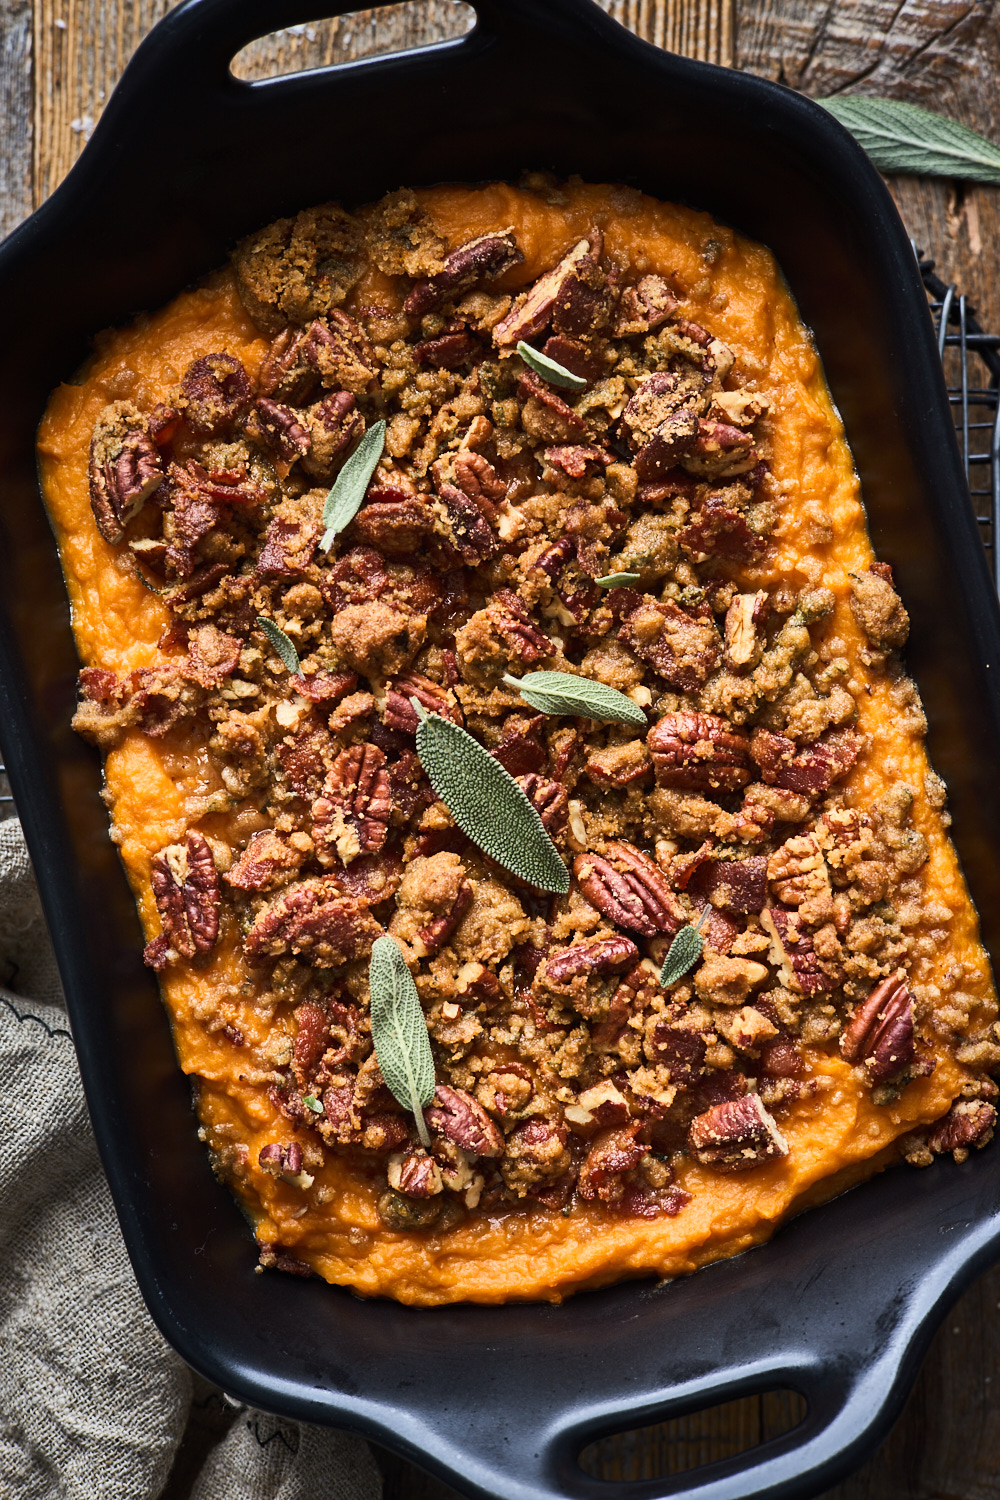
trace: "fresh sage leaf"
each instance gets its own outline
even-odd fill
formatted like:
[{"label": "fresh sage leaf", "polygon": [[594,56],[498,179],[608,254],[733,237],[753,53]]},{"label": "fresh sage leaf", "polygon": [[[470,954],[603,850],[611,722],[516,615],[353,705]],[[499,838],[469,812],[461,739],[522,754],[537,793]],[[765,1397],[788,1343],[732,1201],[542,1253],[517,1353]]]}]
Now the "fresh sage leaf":
[{"label": "fresh sage leaf", "polygon": [[284,631],[272,620],[264,616],[257,616],[257,623],[268,638],[272,646],[290,673],[294,675],[300,673],[300,663],[298,653],[294,644]]},{"label": "fresh sage leaf", "polygon": [[422,1109],[432,1102],[435,1089],[435,1072],[426,1022],[413,978],[394,939],[384,933],[373,945],[369,971],[372,1037],[377,1060],[384,1082],[399,1103],[414,1114],[421,1143],[429,1150],[431,1143]]},{"label": "fresh sage leaf", "polygon": [[600,587],[609,589],[626,586],[630,586],[641,581],[641,574],[629,572],[618,572],[609,574],[595,580],[596,584]]},{"label": "fresh sage leaf", "polygon": [[569,873],[532,803],[509,773],[466,731],[437,714],[429,714],[414,697],[410,700],[420,718],[416,739],[417,754],[436,793],[447,806],[459,828],[503,868],[536,887],[564,895],[569,890]]},{"label": "fresh sage leaf", "polygon": [[661,970],[660,983],[664,988],[668,988],[680,980],[700,958],[703,950],[703,940],[701,934],[695,927],[689,925],[682,928],[672,941]]},{"label": "fresh sage leaf", "polygon": [[940,176],[1000,185],[1000,148],[964,125],[905,101],[854,95],[817,100],[853,134],[880,172]]},{"label": "fresh sage leaf", "polygon": [[503,682],[517,691],[528,704],[540,712],[555,715],[575,715],[596,720],[620,722],[646,728],[646,716],[642,709],[623,693],[597,681],[567,673],[540,670],[520,680],[506,673]]},{"label": "fresh sage leaf", "polygon": [[326,529],[319,545],[324,552],[328,552],[336,536],[348,526],[360,509],[370,480],[384,451],[386,428],[385,420],[379,420],[367,430],[357,447],[343,465],[326,499],[322,519]]},{"label": "fresh sage leaf", "polygon": [[302,1095],[303,1102],[311,1112],[318,1114],[323,1113],[323,1106],[312,1093]]},{"label": "fresh sage leaf", "polygon": [[551,384],[571,390],[581,391],[586,388],[588,382],[585,378],[575,374],[540,351],[536,350],[523,341],[519,341],[516,347],[517,354],[532,371]]}]

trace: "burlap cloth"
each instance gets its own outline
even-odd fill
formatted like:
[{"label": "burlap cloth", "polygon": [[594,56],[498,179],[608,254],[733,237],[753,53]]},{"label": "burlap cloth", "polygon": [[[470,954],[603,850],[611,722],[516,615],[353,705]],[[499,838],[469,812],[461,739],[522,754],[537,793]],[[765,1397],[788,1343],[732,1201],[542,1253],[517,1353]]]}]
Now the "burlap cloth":
[{"label": "burlap cloth", "polygon": [[378,1500],[382,1481],[366,1443],[344,1434],[274,1418],[237,1404],[193,1374],[155,1329],[136,1288],[92,1135],[57,973],[19,823],[0,822],[0,983],[0,1106],[0,1496],[14,1500],[207,1500]]}]

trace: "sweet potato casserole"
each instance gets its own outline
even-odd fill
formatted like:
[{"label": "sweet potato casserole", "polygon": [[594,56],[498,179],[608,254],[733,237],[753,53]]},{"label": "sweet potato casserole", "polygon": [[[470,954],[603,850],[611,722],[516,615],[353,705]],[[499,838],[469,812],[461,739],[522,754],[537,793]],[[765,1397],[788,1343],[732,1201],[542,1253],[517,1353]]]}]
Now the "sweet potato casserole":
[{"label": "sweet potato casserole", "polygon": [[[1000,1049],[990,968],[947,830],[944,787],[926,762],[921,702],[899,659],[909,623],[888,563],[874,561],[850,455],[814,349],[769,252],[701,214],[622,189],[531,175],[521,185],[400,191],[353,213],[331,203],[274,223],[237,246],[230,266],[131,327],[102,335],[81,382],[55,391],[39,435],[44,492],[61,548],[83,668],[76,728],[106,752],[106,798],[214,1164],[253,1220],[262,1264],[417,1303],[547,1297],[637,1274],[675,1275],[765,1239],[780,1219],[896,1161],[965,1154],[991,1139]],[[430,1078],[421,1107],[406,1107],[379,1041],[372,946],[383,938],[413,995]],[[526,840],[556,873],[533,884],[515,852]]]}]

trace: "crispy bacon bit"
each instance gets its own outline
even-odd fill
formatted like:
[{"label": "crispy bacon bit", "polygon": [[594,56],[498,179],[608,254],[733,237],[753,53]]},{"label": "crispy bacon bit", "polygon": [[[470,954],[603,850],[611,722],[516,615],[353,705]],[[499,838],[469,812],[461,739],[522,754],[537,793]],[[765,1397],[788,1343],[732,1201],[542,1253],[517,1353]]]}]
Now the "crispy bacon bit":
[{"label": "crispy bacon bit", "polygon": [[571,478],[582,479],[588,474],[588,464],[604,469],[612,460],[612,456],[606,449],[591,445],[578,445],[549,446],[542,451],[542,460],[546,466],[559,470]]},{"label": "crispy bacon bit", "polygon": [[708,860],[701,865],[691,879],[689,888],[696,898],[707,899],[724,912],[741,914],[758,913],[763,910],[767,899],[767,859],[763,856],[752,856],[743,860]]},{"label": "crispy bacon bit", "polygon": [[636,473],[641,481],[648,483],[664,477],[694,449],[698,438],[699,420],[693,412],[684,407],[670,413],[657,425],[649,439],[638,451],[635,461]]},{"label": "crispy bacon bit", "polygon": [[332,706],[349,693],[353,692],[358,682],[357,674],[350,672],[332,674],[318,673],[306,675],[298,674],[293,675],[290,680],[292,686],[301,696],[311,702]]},{"label": "crispy bacon bit", "polygon": [[114,545],[122,540],[126,526],[163,482],[164,472],[161,456],[150,434],[146,418],[130,403],[118,401],[105,408],[95,427],[90,447],[89,478],[91,507],[99,530],[104,540]]},{"label": "crispy bacon bit", "polygon": [[906,1071],[915,1058],[912,998],[901,969],[880,982],[855,1012],[840,1038],[840,1051],[847,1062],[862,1065],[871,1084],[883,1083]]},{"label": "crispy bacon bit", "polygon": [[813,796],[825,791],[851,769],[861,751],[862,741],[857,732],[849,728],[830,731],[814,744],[798,749],[793,740],[763,728],[756,728],[751,738],[750,753],[760,768],[763,782],[797,793]]},{"label": "crispy bacon bit", "polygon": [[639,960],[638,950],[631,940],[621,934],[592,943],[582,943],[549,955],[545,962],[545,971],[548,978],[556,984],[568,983],[579,975],[595,975],[602,976],[630,968]]},{"label": "crispy bacon bit", "polygon": [[557,438],[564,442],[577,435],[582,436],[586,433],[586,423],[557,393],[554,388],[546,383],[532,371],[526,370],[520,380],[519,393],[526,402],[536,401],[542,410],[539,414],[540,422],[534,423],[538,428],[538,435],[550,438]]},{"label": "crispy bacon bit", "polygon": [[637,1137],[642,1128],[642,1121],[632,1121],[627,1125],[602,1131],[594,1138],[580,1172],[577,1189],[584,1200],[599,1199],[611,1203],[620,1197],[624,1189],[622,1177],[636,1167],[647,1153],[648,1148],[638,1142]]},{"label": "crispy bacon bit", "polygon": [[724,497],[712,495],[705,502],[690,525],[679,531],[678,541],[687,552],[698,560],[716,557],[729,561],[746,563],[759,556],[765,548],[765,539],[751,530],[744,515],[726,504]]},{"label": "crispy bacon bit", "polygon": [[774,1120],[756,1095],[749,1093],[738,1099],[720,1103],[694,1119],[689,1129],[688,1142],[691,1150],[701,1164],[722,1172],[743,1171],[787,1155],[789,1149]]},{"label": "crispy bacon bit", "polygon": [[255,574],[257,578],[292,578],[303,574],[312,559],[319,536],[319,528],[299,520],[287,520],[276,516],[269,524],[258,559]]},{"label": "crispy bacon bit", "polygon": [[759,454],[751,435],[740,428],[711,418],[703,417],[698,419],[695,441],[680,458],[681,465],[689,472],[700,477],[716,479],[729,479],[748,472],[759,462]]},{"label": "crispy bacon bit", "polygon": [[439,1083],[436,1087],[433,1104],[425,1109],[425,1117],[430,1130],[442,1136],[475,1156],[498,1157],[504,1152],[504,1139],[500,1131],[476,1100],[463,1090]]},{"label": "crispy bacon bit", "polygon": [[546,762],[546,750],[538,738],[545,720],[545,715],[539,715],[531,719],[508,721],[502,740],[492,753],[508,773],[516,778],[528,776],[539,772]]},{"label": "crispy bacon bit", "polygon": [[736,791],[750,781],[749,737],[717,716],[694,713],[666,713],[649,732],[646,743],[652,756],[658,785],[700,791]]},{"label": "crispy bacon bit", "polygon": [[662,873],[650,858],[629,844],[611,840],[606,847],[606,859],[591,853],[579,854],[574,862],[573,872],[586,898],[612,921],[618,925],[647,936],[653,936],[659,932],[674,933],[684,924],[685,916]]},{"label": "crispy bacon bit", "polygon": [[321,586],[323,594],[331,610],[335,614],[352,605],[363,604],[380,597],[389,582],[384,556],[369,546],[359,546],[351,549],[343,555],[329,572]]},{"label": "crispy bacon bit", "polygon": [[186,403],[184,415],[189,426],[199,436],[214,436],[227,432],[249,409],[253,393],[249,376],[239,360],[226,351],[207,355],[194,361],[185,372],[181,386]]},{"label": "crispy bacon bit", "polygon": [[484,353],[483,347],[475,335],[465,329],[460,328],[414,345],[413,356],[416,363],[441,369],[454,370],[472,362]]},{"label": "crispy bacon bit", "polygon": [[404,311],[412,316],[421,316],[436,309],[444,300],[456,297],[482,281],[493,281],[524,260],[523,254],[517,246],[513,226],[503,230],[486,234],[469,241],[445,257],[443,270],[432,277],[415,283],[404,304]]},{"label": "crispy bacon bit", "polygon": [[662,603],[645,596],[625,616],[618,633],[619,639],[653,667],[667,683],[683,692],[698,692],[721,659],[722,643],[707,605],[686,610],[672,601]]},{"label": "crispy bacon bit", "polygon": [[388,557],[413,557],[434,531],[435,516],[425,497],[403,489],[383,486],[369,491],[366,502],[352,523],[351,534]]},{"label": "crispy bacon bit", "polygon": [[254,834],[247,847],[234,863],[225,877],[228,884],[243,891],[259,891],[271,889],[288,881],[304,864],[304,855],[290,844],[287,839],[270,829]]},{"label": "crispy bacon bit", "polygon": [[313,838],[320,864],[332,864],[338,858],[345,866],[360,853],[379,851],[386,839],[392,808],[391,788],[384,753],[373,743],[351,745],[338,754],[326,778],[322,796],[312,804]]},{"label": "crispy bacon bit", "polygon": [[177,958],[192,960],[197,954],[212,951],[218,935],[220,903],[219,880],[212,851],[204,836],[195,830],[189,830],[184,845],[170,845],[153,857],[149,879],[163,926],[161,937],[167,940],[155,947],[156,940],[147,947],[146,958],[153,968],[161,968]]},{"label": "crispy bacon bit", "polygon": [[675,1025],[665,1021],[656,1021],[646,1045],[651,1060],[668,1068],[671,1083],[678,1087],[689,1088],[702,1075],[707,1047],[704,1037],[697,1031],[682,1025]]}]

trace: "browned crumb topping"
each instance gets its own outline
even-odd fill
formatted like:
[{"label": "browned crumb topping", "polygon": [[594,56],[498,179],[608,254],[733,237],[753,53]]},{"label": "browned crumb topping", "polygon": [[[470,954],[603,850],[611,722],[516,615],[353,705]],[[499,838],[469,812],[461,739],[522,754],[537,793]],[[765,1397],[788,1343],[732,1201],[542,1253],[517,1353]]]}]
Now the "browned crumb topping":
[{"label": "browned crumb topping", "polygon": [[[163,929],[146,950],[153,967],[200,962],[226,930],[237,931],[262,1004],[293,1003],[297,1036],[270,1095],[304,1140],[313,1165],[329,1150],[382,1166],[381,1217],[392,1229],[417,1228],[528,1200],[560,1210],[577,1195],[625,1215],[678,1214],[686,1202],[670,1163],[683,1151],[721,1172],[744,1171],[787,1152],[780,1115],[820,1083],[806,1076],[801,1044],[837,1046],[883,1105],[931,1067],[928,999],[908,984],[926,844],[907,817],[913,794],[903,787],[869,808],[848,807],[837,788],[865,749],[835,643],[819,646],[816,628],[834,606],[826,589],[743,590],[740,570],[764,556],[773,522],[766,398],[742,388],[734,351],[679,314],[671,285],[610,261],[595,230],[514,301],[494,284],[521,256],[511,230],[448,247],[405,190],[354,216],[331,204],[273,224],[239,246],[233,260],[246,310],[272,342],[256,383],[225,349],[192,363],[168,403],[148,412],[120,400],[107,407],[93,434],[90,484],[96,524],[171,607],[167,662],[125,677],[86,668],[76,727],[105,749],[134,727],[155,738],[182,732],[204,746],[217,777],[200,813],[237,812],[246,834],[229,848],[196,828],[155,857],[151,879]],[[458,829],[417,760],[413,700],[469,729],[525,790],[574,876],[567,897],[540,895],[492,864]],[[373,940],[385,929],[399,942],[425,1009],[437,1074],[430,1154],[382,1082],[371,1043],[367,966]],[[945,1120],[907,1141],[909,1160],[984,1144],[993,1132],[997,1039],[955,1014],[958,1055],[976,1077]],[[502,679],[541,668],[583,675],[622,691],[648,715],[648,730],[533,712]],[[909,624],[884,563],[854,581],[853,612],[869,644],[864,663],[897,684],[901,718],[920,732],[920,703],[897,658]],[[387,446],[357,517],[327,555],[318,547],[327,490],[369,426],[385,418]],[[674,933],[704,916],[706,948],[696,969],[666,991],[657,976]],[[366,264],[404,280],[404,306],[342,311]],[[581,394],[546,382],[513,352],[523,339],[587,382]],[[290,677],[256,621],[269,617],[296,644],[302,672]],[[262,1151],[260,1166],[295,1181],[304,1169],[300,1144]],[[602,589],[598,578],[638,574],[629,585]]]}]

